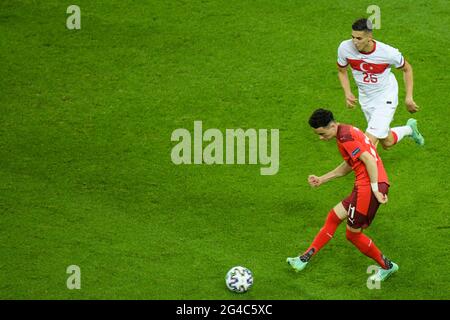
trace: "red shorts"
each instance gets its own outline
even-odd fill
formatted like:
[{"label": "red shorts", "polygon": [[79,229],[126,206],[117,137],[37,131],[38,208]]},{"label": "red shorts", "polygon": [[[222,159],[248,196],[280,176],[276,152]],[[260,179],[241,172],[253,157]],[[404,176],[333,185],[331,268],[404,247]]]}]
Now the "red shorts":
[{"label": "red shorts", "polygon": [[[350,195],[341,202],[348,214],[347,223],[350,227],[357,229],[360,228],[367,228],[372,222],[375,217],[378,208],[380,204],[373,193],[370,185],[364,186],[355,186]],[[388,194],[389,185],[386,183],[378,183],[379,191],[384,194]]]}]

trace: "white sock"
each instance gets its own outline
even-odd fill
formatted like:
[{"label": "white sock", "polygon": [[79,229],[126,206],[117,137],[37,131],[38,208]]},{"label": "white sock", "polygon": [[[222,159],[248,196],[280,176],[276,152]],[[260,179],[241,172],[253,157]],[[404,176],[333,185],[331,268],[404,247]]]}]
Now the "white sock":
[{"label": "white sock", "polygon": [[397,143],[402,140],[405,136],[411,136],[412,134],[412,130],[410,126],[402,126],[400,127],[396,127],[391,129],[397,136]]}]

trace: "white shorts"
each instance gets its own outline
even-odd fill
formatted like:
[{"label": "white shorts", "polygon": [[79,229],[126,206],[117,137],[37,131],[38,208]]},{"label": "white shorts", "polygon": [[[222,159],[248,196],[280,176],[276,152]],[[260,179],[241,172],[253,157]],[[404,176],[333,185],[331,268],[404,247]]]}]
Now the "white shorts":
[{"label": "white shorts", "polygon": [[396,86],[387,92],[372,99],[364,105],[360,101],[362,110],[366,118],[368,125],[366,131],[367,132],[379,139],[387,138],[390,128],[390,123],[392,122],[398,103],[398,91]]}]

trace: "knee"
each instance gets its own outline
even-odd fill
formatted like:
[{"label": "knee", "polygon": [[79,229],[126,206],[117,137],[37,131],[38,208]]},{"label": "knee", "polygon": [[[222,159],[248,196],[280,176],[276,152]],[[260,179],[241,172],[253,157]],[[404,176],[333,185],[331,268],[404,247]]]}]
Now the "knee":
[{"label": "knee", "polygon": [[389,150],[393,145],[393,143],[389,141],[382,141],[381,144],[383,149],[385,150]]}]

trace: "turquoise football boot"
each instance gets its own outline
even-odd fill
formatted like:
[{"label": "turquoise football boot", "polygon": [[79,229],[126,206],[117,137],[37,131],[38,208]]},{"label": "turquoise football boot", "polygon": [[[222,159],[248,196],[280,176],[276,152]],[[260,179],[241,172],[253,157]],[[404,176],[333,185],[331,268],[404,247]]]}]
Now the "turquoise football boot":
[{"label": "turquoise football boot", "polygon": [[420,132],[419,131],[417,125],[417,120],[412,118],[411,118],[407,121],[406,125],[409,126],[412,130],[412,137],[417,144],[421,146],[423,146],[425,142],[424,138]]},{"label": "turquoise football boot", "polygon": [[291,257],[287,258],[287,263],[297,272],[298,272],[304,269],[308,263],[309,262],[304,262],[298,257],[294,257],[290,258]]},{"label": "turquoise football boot", "polygon": [[379,281],[384,281],[394,273],[398,271],[399,268],[398,265],[393,262],[390,263],[392,263],[392,267],[389,269],[384,269],[379,267],[377,273],[376,273],[372,276],[369,278],[373,281],[376,281],[381,282]]}]

